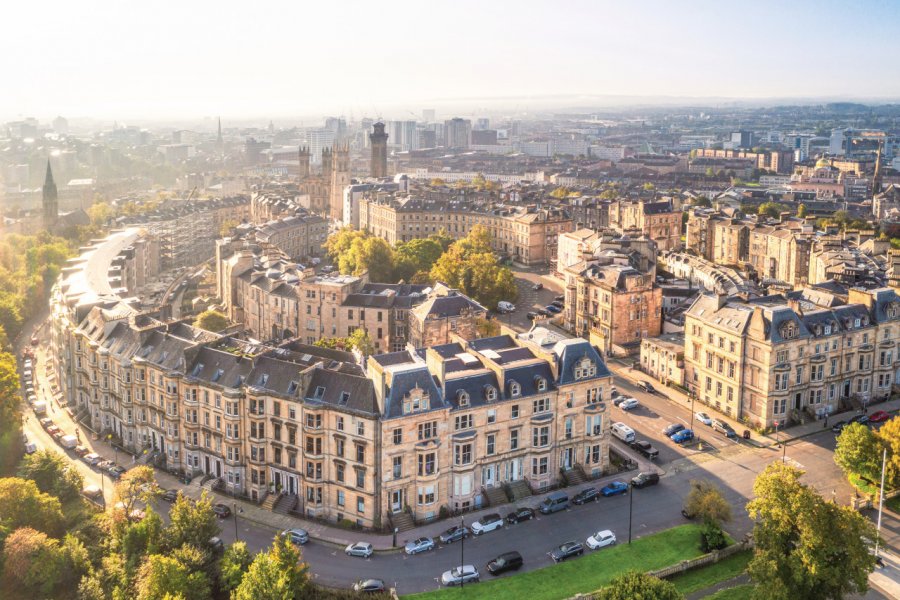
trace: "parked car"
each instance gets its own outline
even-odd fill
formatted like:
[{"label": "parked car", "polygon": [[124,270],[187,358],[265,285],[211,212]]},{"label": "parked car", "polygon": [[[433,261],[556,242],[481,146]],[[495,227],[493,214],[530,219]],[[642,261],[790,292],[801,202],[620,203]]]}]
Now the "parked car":
[{"label": "parked car", "polygon": [[584,552],[584,547],[580,542],[574,541],[570,541],[562,544],[550,552],[550,557],[557,563],[572,557],[581,556]]},{"label": "parked car", "polygon": [[288,538],[294,545],[303,545],[309,542],[309,533],[305,529],[297,528],[284,530],[281,535]]},{"label": "parked car", "polygon": [[364,580],[360,579],[353,586],[353,590],[358,593],[384,593],[386,589],[384,581],[379,579],[368,579]]},{"label": "parked car", "polygon": [[832,425],[831,430],[835,433],[840,433],[846,427],[848,423],[842,420],[837,422]]},{"label": "parked car", "polygon": [[869,421],[875,423],[879,423],[888,421],[891,417],[891,415],[885,411],[880,410],[873,413],[869,416]]},{"label": "parked car", "polygon": [[500,301],[497,306],[497,311],[502,314],[513,312],[516,310],[515,305],[509,302],[504,301]]},{"label": "parked car", "polygon": [[694,439],[694,434],[692,430],[688,429],[683,429],[671,437],[672,441],[678,444],[682,444],[690,441]]},{"label": "parked car", "polygon": [[631,447],[641,454],[650,459],[656,459],[660,452],[647,441],[643,440],[637,440],[631,443]]},{"label": "parked car", "polygon": [[112,479],[117,480],[121,478],[121,477],[126,471],[125,467],[118,465],[113,465],[108,471],[109,475]]},{"label": "parked car", "polygon": [[518,507],[514,511],[509,513],[506,517],[507,523],[514,524],[533,519],[535,516],[535,511],[528,507]]},{"label": "parked car", "polygon": [[88,465],[93,466],[100,462],[102,458],[99,454],[93,453],[89,453],[80,458]]},{"label": "parked car", "polygon": [[599,490],[594,487],[590,487],[580,490],[572,499],[572,504],[581,505],[591,501],[596,501],[600,497]]},{"label": "parked car", "polygon": [[537,310],[537,312],[540,316],[547,317],[551,316],[551,312],[543,308]]},{"label": "parked car", "polygon": [[549,305],[545,306],[545,310],[553,314],[557,314],[561,312],[561,309],[551,304],[552,305]]},{"label": "parked car", "polygon": [[171,502],[176,502],[179,492],[178,490],[171,489],[166,491],[162,494],[161,498],[166,501]]},{"label": "parked car", "polygon": [[558,300],[554,300],[550,305],[555,306],[561,310],[564,308],[564,302]]},{"label": "parked car", "polygon": [[73,451],[78,457],[82,457],[90,452],[88,448],[82,445],[76,445],[76,446],[73,450]]},{"label": "parked car", "polygon": [[470,532],[468,528],[463,526],[454,526],[443,532],[439,537],[439,541],[444,544],[449,544],[469,536]]},{"label": "parked car", "polygon": [[602,547],[613,545],[617,542],[616,537],[612,531],[608,530],[603,530],[589,536],[586,541],[586,545],[591,549],[598,549]]},{"label": "parked car", "polygon": [[630,410],[636,408],[640,405],[639,401],[637,399],[631,398],[620,403],[619,406],[622,410]]},{"label": "parked car", "polygon": [[111,460],[102,460],[94,465],[97,469],[101,471],[106,472],[115,465],[115,462]]},{"label": "parked car", "polygon": [[53,423],[52,419],[48,418],[44,417],[46,418],[41,418],[39,421],[40,425],[46,430],[49,427],[53,425]]},{"label": "parked car", "polygon": [[330,265],[325,265],[320,268],[320,271],[327,274],[333,272],[336,268]]},{"label": "parked car", "polygon": [[671,437],[681,431],[686,429],[685,426],[679,423],[673,423],[664,428],[663,432],[666,436]]},{"label": "parked car", "polygon": [[94,485],[89,485],[84,487],[81,493],[86,497],[93,500],[102,500],[102,490],[100,486]]},{"label": "parked car", "polygon": [[372,544],[364,542],[357,542],[347,546],[345,549],[345,553],[349,556],[368,558],[373,554],[374,550]]},{"label": "parked car", "polygon": [[25,442],[24,448],[26,454],[33,454],[37,451],[37,447],[35,443],[31,442]]},{"label": "parked car", "polygon": [[560,491],[552,493],[543,500],[539,507],[539,511],[543,514],[550,514],[568,508],[569,504],[569,496],[564,492],[558,492]]},{"label": "parked car", "polygon": [[642,488],[658,484],[660,479],[658,474],[654,472],[641,472],[631,480],[631,485],[636,488]]},{"label": "parked car", "polygon": [[653,394],[657,393],[653,385],[646,381],[638,381],[636,384],[637,387],[641,389],[647,393]]},{"label": "parked car", "polygon": [[446,586],[455,586],[464,583],[477,582],[481,579],[479,573],[474,565],[463,565],[444,572],[441,577],[441,583]]},{"label": "parked car", "polygon": [[224,552],[224,544],[222,540],[218,537],[213,537],[209,539],[208,543],[212,551],[217,554]]},{"label": "parked car", "polygon": [[544,286],[543,285],[542,283],[538,282],[539,283],[535,283],[532,287],[533,290],[537,291],[542,290]]},{"label": "parked car", "polygon": [[726,422],[720,419],[712,419],[712,426],[713,430],[724,434],[726,437],[731,438],[736,437],[736,433],[732,427]]},{"label": "parked car", "polygon": [[604,497],[608,497],[623,494],[628,491],[628,485],[624,482],[618,480],[609,483],[601,489],[601,493]]},{"label": "parked car", "polygon": [[221,519],[228,518],[231,514],[231,510],[226,504],[220,503],[215,503],[212,508],[213,512]]},{"label": "parked car", "polygon": [[425,537],[420,537],[405,544],[404,550],[407,555],[412,555],[431,550],[435,548],[435,543],[431,538]]},{"label": "parked car", "polygon": [[631,443],[635,438],[635,433],[633,429],[624,423],[616,422],[611,425],[611,431],[614,436],[626,443]]},{"label": "parked car", "polygon": [[488,562],[486,566],[487,571],[492,575],[498,575],[503,572],[511,570],[518,570],[523,566],[524,562],[520,553],[515,551],[510,551],[502,554]]},{"label": "parked car", "polygon": [[702,411],[695,413],[695,418],[700,422],[708,426],[712,426],[712,418],[706,413]]},{"label": "parked car", "polygon": [[554,297],[554,301],[563,302],[565,301],[565,296],[563,295],[559,295]]},{"label": "parked car", "polygon": [[528,312],[526,315],[527,319],[532,321],[539,317],[538,313],[534,312]]},{"label": "parked car", "polygon": [[503,525],[503,520],[499,514],[493,513],[483,516],[471,525],[472,534],[476,536],[501,528]]},{"label": "parked car", "polygon": [[32,336],[30,341],[32,346],[34,346],[38,345],[39,341],[39,340],[36,334]]},{"label": "parked car", "polygon": [[613,401],[614,406],[620,406],[622,403],[633,399],[632,397],[623,395],[615,395],[611,396],[614,398]]},{"label": "parked car", "polygon": [[868,425],[870,421],[869,415],[864,414],[860,414],[851,418],[849,422],[852,423],[858,423],[862,425]]},{"label": "parked car", "polygon": [[47,433],[51,435],[52,436],[58,433],[62,433],[61,429],[58,426],[54,425],[50,425],[50,426],[46,428]]}]

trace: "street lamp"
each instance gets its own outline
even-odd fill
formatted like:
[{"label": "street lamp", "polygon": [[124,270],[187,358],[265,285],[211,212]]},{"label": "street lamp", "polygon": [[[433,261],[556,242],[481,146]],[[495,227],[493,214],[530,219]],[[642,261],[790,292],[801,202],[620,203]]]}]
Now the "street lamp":
[{"label": "street lamp", "polygon": [[632,482],[628,484],[629,494],[629,527],[628,544],[630,545],[632,541],[632,528],[633,506],[633,491],[634,487]]},{"label": "street lamp", "polygon": [[112,442],[112,435],[111,433],[107,435],[107,440],[109,444],[113,446],[114,450],[114,461],[117,465],[118,463],[118,447],[114,444]]},{"label": "street lamp", "polygon": [[691,407],[691,420],[690,429],[693,430],[693,425],[695,412],[694,409],[695,394],[693,391],[690,393]]},{"label": "street lamp", "polygon": [[461,516],[460,527],[461,525],[461,540],[460,547],[461,551],[460,556],[460,588],[464,587],[464,581],[465,583],[463,566],[464,564],[464,551],[465,531],[464,516]]},{"label": "street lamp", "polygon": [[236,502],[233,502],[234,521],[235,535],[235,541],[239,541],[238,522],[238,512],[244,512],[236,506]]},{"label": "street lamp", "polygon": [[877,524],[876,533],[875,556],[877,562],[880,559],[879,554],[879,549],[880,533],[884,500],[884,490],[886,461],[886,447],[883,451],[881,482],[879,497],[879,506]]}]

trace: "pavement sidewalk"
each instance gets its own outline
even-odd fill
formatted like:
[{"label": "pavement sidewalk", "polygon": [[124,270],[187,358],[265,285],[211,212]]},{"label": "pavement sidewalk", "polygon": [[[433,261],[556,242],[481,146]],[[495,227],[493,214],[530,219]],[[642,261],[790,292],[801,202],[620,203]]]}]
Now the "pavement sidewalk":
[{"label": "pavement sidewalk", "polygon": [[885,565],[884,567],[877,567],[869,576],[869,585],[876,590],[889,598],[900,598],[900,557],[886,549],[882,549],[879,553],[883,560]]}]

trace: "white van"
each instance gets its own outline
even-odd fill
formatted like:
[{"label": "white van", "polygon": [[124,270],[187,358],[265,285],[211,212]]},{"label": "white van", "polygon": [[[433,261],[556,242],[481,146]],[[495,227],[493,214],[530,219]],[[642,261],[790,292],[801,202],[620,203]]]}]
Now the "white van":
[{"label": "white van", "polygon": [[632,428],[621,422],[614,422],[611,427],[612,434],[621,440],[626,443],[632,443],[635,439],[635,432]]},{"label": "white van", "polygon": [[70,449],[74,449],[78,444],[78,438],[74,435],[63,435],[59,441],[60,445],[64,448]]},{"label": "white van", "polygon": [[497,309],[500,314],[514,312],[516,309],[515,305],[509,302],[505,301],[499,301]]},{"label": "white van", "polygon": [[35,415],[45,415],[47,412],[47,405],[46,401],[38,401],[33,403],[33,408]]}]

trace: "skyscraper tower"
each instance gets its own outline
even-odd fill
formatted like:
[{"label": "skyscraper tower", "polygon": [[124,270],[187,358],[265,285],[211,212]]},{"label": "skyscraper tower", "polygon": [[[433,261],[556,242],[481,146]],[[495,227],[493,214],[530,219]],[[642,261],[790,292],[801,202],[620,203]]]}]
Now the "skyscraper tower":
[{"label": "skyscraper tower", "polygon": [[224,143],[222,133],[221,119],[219,116],[218,120],[216,145],[220,152],[222,151]]},{"label": "skyscraper tower", "polygon": [[42,190],[43,226],[46,230],[50,231],[57,222],[58,218],[58,194],[57,187],[54,181],[49,159],[48,159],[45,180]]},{"label": "skyscraper tower", "polygon": [[385,124],[379,121],[373,125],[373,133],[369,134],[369,138],[371,146],[371,152],[370,173],[372,177],[378,178],[387,176],[387,146],[388,134],[385,133]]}]

